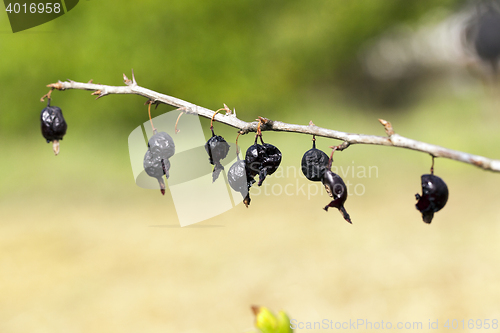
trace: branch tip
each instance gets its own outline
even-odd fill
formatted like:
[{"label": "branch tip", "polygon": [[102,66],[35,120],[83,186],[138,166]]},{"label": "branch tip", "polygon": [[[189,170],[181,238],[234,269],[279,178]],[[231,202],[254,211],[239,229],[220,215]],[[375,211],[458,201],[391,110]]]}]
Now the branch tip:
[{"label": "branch tip", "polygon": [[64,88],[62,82],[58,81],[60,82],[49,84],[48,83],[47,87],[59,90],[64,90]]}]

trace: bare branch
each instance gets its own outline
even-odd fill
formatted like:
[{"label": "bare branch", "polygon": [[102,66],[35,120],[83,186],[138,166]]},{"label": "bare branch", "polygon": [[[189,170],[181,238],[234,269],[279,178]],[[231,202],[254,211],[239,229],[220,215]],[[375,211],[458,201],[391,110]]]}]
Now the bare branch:
[{"label": "bare branch", "polygon": [[[389,146],[410,149],[429,154],[435,157],[446,158],[474,165],[485,170],[500,172],[500,160],[495,160],[484,157],[450,149],[403,137],[395,133],[389,121],[378,119],[385,128],[388,137],[349,133],[318,127],[311,122],[307,125],[298,125],[262,118],[261,131],[276,131],[300,133],[341,140],[344,142],[339,145],[337,150],[343,150],[353,144],[365,144]],[[245,122],[236,117],[235,112],[223,114],[218,113],[214,115],[214,111],[177,98],[156,92],[140,86],[137,84],[134,73],[132,71],[132,81],[123,75],[125,86],[112,86],[92,83],[92,81],[85,83],[76,82],[71,80],[47,85],[47,87],[59,90],[76,89],[93,91],[92,95],[98,95],[97,99],[110,94],[135,94],[147,98],[154,104],[162,103],[182,109],[186,113],[198,115],[225,124],[238,129],[240,134],[244,134],[257,131],[259,121]]]}]

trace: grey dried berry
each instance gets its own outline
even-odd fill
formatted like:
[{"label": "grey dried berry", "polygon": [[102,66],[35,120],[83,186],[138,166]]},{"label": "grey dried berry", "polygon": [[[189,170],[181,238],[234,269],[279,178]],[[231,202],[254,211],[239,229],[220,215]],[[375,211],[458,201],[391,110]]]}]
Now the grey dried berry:
[{"label": "grey dried berry", "polygon": [[423,221],[429,224],[431,223],[435,212],[439,211],[446,205],[449,194],[448,188],[445,182],[439,177],[432,174],[425,174],[421,176],[422,195],[416,194],[415,196],[418,201],[416,207],[422,214]]},{"label": "grey dried berry", "polygon": [[175,146],[174,142],[172,138],[168,133],[164,132],[158,132],[151,137],[148,142],[148,148],[154,156],[158,156],[163,159],[167,159],[171,157],[175,154]]},{"label": "grey dried berry", "polygon": [[167,159],[162,159],[161,157],[153,155],[149,149],[144,156],[143,166],[146,172],[150,177],[157,178],[161,178],[164,174],[168,180],[169,177],[170,161]]},{"label": "grey dried berry", "polygon": [[145,154],[143,162],[143,166],[146,172],[149,176],[157,179],[159,183],[161,192],[164,196],[166,187],[163,178],[162,178],[164,174],[168,180],[169,176],[170,163],[169,158],[173,156],[175,152],[175,145],[173,139],[165,132],[155,133],[148,141],[148,149]]}]

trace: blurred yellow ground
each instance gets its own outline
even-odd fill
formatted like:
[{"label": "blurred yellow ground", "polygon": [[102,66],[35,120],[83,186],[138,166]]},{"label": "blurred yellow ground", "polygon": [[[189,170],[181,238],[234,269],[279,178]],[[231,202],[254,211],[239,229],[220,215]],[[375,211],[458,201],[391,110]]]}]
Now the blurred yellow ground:
[{"label": "blurred yellow ground", "polygon": [[[21,142],[3,141],[1,148],[5,157],[1,162],[0,215],[0,333],[83,332],[248,332],[254,325],[250,305],[264,305],[275,311],[283,309],[296,321],[344,321],[362,319],[374,322],[423,322],[425,332],[429,320],[439,320],[440,332],[450,331],[442,326],[447,319],[500,319],[498,304],[500,296],[500,211],[498,207],[500,176],[457,162],[436,160],[436,173],[446,181],[450,190],[450,201],[429,226],[424,224],[415,208],[414,194],[420,191],[420,174],[429,172],[430,158],[423,154],[394,148],[354,146],[336,155],[336,165],[378,166],[378,177],[366,178],[344,177],[367,188],[364,195],[351,195],[345,203],[354,225],[347,224],[335,209],[327,213],[320,209],[329,202],[326,196],[254,196],[249,209],[241,205],[226,213],[190,227],[180,228],[171,199],[155,191],[136,187],[127,161],[126,132],[88,140],[83,136],[72,138],[70,131],[61,145],[61,155],[53,158],[50,146],[36,135]],[[454,108],[470,110],[471,100],[448,102],[437,100],[421,105],[406,116],[393,114],[391,120],[399,134],[453,148],[500,158],[497,130],[500,116],[484,119],[478,116],[492,104],[481,104],[469,113]],[[375,119],[381,115],[342,115],[342,109],[332,114],[316,114],[315,123],[324,127],[383,135],[383,129]],[[297,165],[301,155],[311,144],[308,136],[266,132],[267,141],[276,144],[284,153],[283,167]],[[297,179],[271,177],[266,182],[285,185]],[[309,122],[302,115],[296,111],[288,121]],[[333,141],[318,139],[318,146],[323,149]],[[252,138],[241,139],[246,146]]]}]

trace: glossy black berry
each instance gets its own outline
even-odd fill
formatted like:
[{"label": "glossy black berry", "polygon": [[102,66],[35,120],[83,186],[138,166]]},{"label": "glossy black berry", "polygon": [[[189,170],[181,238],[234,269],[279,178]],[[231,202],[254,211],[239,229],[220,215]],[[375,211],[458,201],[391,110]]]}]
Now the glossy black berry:
[{"label": "glossy black berry", "polygon": [[302,172],[307,179],[311,181],[322,181],[324,174],[327,169],[329,158],[327,154],[320,150],[316,149],[314,140],[313,142],[313,148],[309,150],[304,154],[302,158],[301,165]]},{"label": "glossy black berry", "polygon": [[431,223],[434,213],[442,209],[445,205],[448,199],[449,192],[446,184],[440,177],[430,174],[425,174],[421,176],[422,195],[416,194],[416,199],[418,200],[416,207],[422,214],[423,221],[426,223]]},{"label": "glossy black berry", "polygon": [[249,186],[247,180],[245,165],[245,160],[240,160],[238,155],[238,159],[229,169],[227,175],[229,184],[233,190],[238,192],[242,195],[244,199],[243,201],[246,206],[250,205]]},{"label": "glossy black berry", "polygon": [[62,111],[59,107],[49,105],[42,110],[40,118],[41,120],[41,128],[42,134],[48,143],[55,140],[62,140],[67,130],[67,124],[63,116]]},{"label": "glossy black berry", "polygon": [[349,215],[345,209],[344,204],[346,200],[348,195],[346,186],[341,177],[330,170],[326,170],[323,177],[322,182],[329,196],[333,199],[328,205],[324,207],[325,211],[328,211],[328,208],[331,207],[337,208],[342,213],[344,218],[347,222],[352,223]]},{"label": "glossy black berry", "polygon": [[212,174],[214,182],[217,179],[220,173],[224,168],[220,162],[222,160],[226,157],[229,151],[230,147],[223,137],[214,134],[212,129],[212,136],[205,145],[205,149],[209,156],[209,160],[210,164],[214,165],[213,173]]},{"label": "glossy black berry", "polygon": [[256,143],[249,147],[246,152],[245,158],[245,162],[246,172],[248,180],[250,186],[255,182],[254,177],[259,174],[260,170],[262,167],[263,160],[265,155],[265,150],[263,146]]},{"label": "glossy black berry", "polygon": [[278,148],[270,144],[263,143],[263,146],[256,143],[247,149],[245,160],[247,177],[250,187],[255,181],[254,176],[259,175],[259,181],[258,185],[261,186],[266,177],[274,173],[278,168],[281,162],[282,155]]},{"label": "glossy black berry", "polygon": [[276,147],[270,144],[264,143],[263,145],[265,152],[265,157],[263,158],[262,165],[261,169],[259,173],[259,179],[258,186],[261,186],[263,182],[268,175],[272,175],[278,168],[281,162],[282,156],[280,150]]}]

